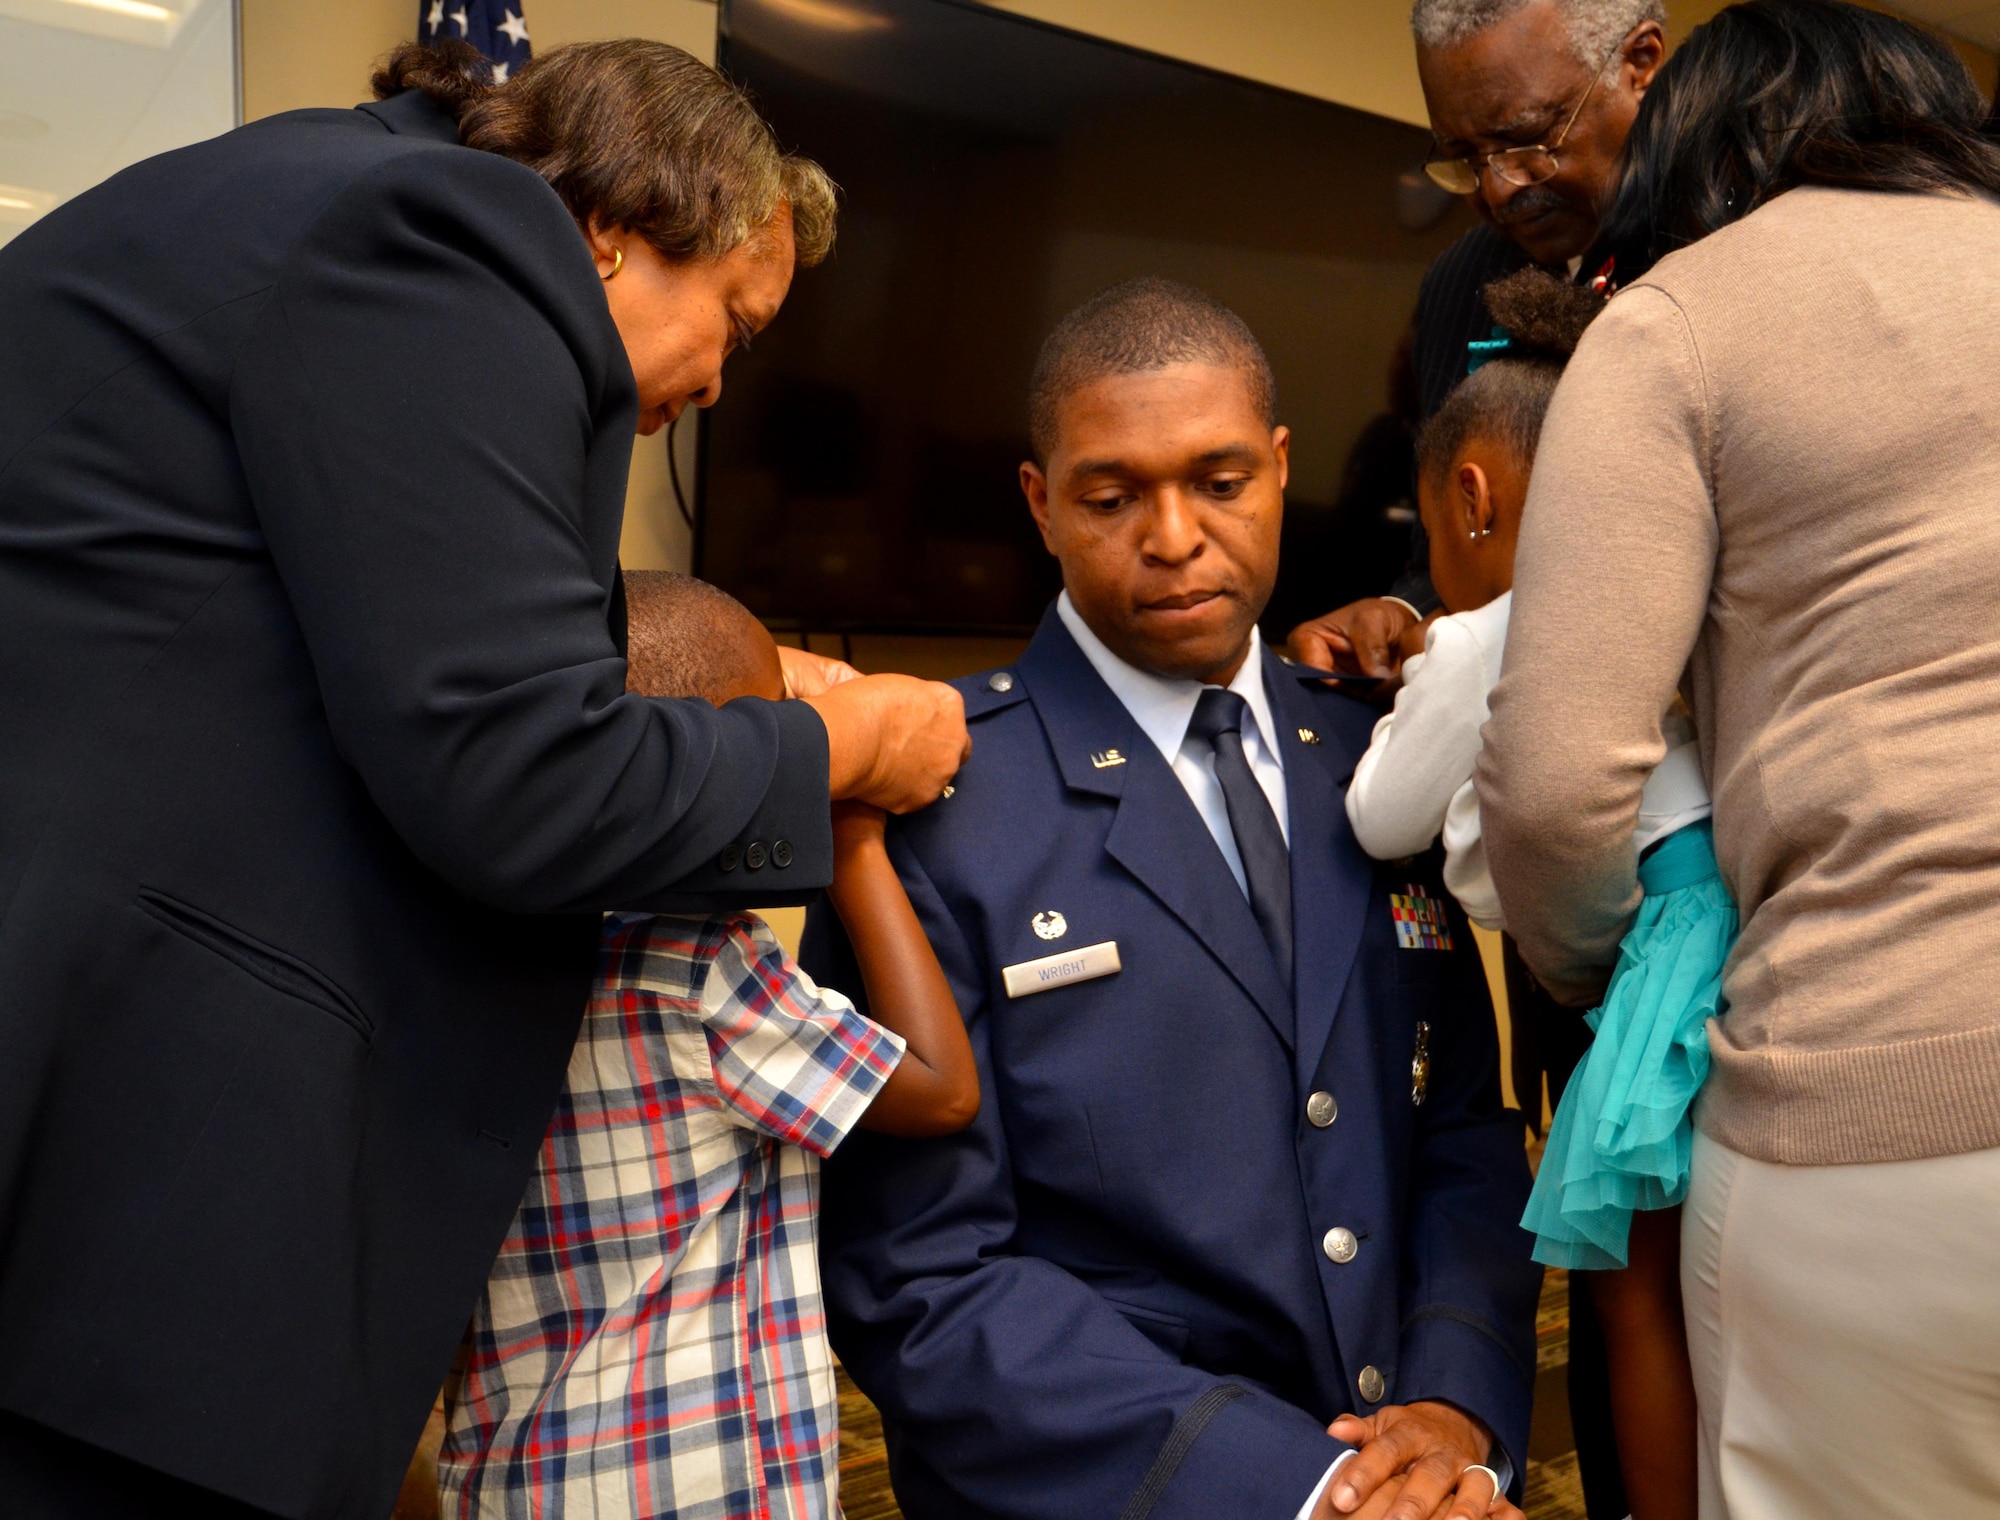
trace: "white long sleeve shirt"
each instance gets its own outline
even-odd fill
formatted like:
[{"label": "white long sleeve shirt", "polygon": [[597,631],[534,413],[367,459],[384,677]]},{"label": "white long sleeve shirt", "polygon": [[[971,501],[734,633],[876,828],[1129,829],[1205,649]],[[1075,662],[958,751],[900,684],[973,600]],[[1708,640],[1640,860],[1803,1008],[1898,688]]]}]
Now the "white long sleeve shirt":
[{"label": "white long sleeve shirt", "polygon": [[[1512,600],[1508,592],[1483,607],[1439,619],[1427,632],[1425,650],[1404,663],[1403,683],[1391,712],[1379,720],[1346,795],[1347,812],[1359,843],[1375,859],[1396,859],[1423,852],[1442,834],[1445,851],[1444,881],[1475,925],[1498,930],[1506,924],[1487,864],[1473,775],[1492,689],[1500,675]],[[1669,749],[1644,786],[1635,838],[1637,851],[1712,812],[1690,725],[1675,711],[1662,720]]]}]

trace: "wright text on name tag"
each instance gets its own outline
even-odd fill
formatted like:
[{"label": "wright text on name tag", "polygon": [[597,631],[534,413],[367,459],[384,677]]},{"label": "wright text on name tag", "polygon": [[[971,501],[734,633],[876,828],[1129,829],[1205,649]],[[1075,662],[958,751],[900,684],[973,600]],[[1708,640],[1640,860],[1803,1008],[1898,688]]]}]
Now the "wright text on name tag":
[{"label": "wright text on name tag", "polygon": [[1059,954],[1003,968],[1004,984],[1009,998],[1017,998],[1072,983],[1114,974],[1122,970],[1116,941],[1108,941]]}]

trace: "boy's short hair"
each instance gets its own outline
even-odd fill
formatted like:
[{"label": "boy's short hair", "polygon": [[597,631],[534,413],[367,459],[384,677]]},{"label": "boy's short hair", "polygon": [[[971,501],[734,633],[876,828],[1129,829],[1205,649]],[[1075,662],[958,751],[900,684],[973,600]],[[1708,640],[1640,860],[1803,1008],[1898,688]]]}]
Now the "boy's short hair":
[{"label": "boy's short hair", "polygon": [[719,705],[736,697],[782,691],[784,678],[773,638],[752,612],[725,591],[691,576],[665,571],[625,571],[624,576],[628,623],[627,690],[650,697],[701,697]]},{"label": "boy's short hair", "polygon": [[1532,464],[1546,413],[1569,356],[1604,303],[1603,296],[1530,267],[1488,285],[1481,292],[1488,311],[1507,333],[1507,349],[1459,382],[1420,433],[1416,446],[1419,479],[1436,482],[1475,437],[1501,445],[1523,465]]},{"label": "boy's short hair", "polygon": [[1168,279],[1147,276],[1104,289],[1063,317],[1044,340],[1032,375],[1029,402],[1030,441],[1037,461],[1045,466],[1057,443],[1057,417],[1062,402],[1082,387],[1104,377],[1153,371],[1184,362],[1238,367],[1245,376],[1253,408],[1268,427],[1275,426],[1275,380],[1266,355],[1250,329],[1237,314],[1205,292]]}]

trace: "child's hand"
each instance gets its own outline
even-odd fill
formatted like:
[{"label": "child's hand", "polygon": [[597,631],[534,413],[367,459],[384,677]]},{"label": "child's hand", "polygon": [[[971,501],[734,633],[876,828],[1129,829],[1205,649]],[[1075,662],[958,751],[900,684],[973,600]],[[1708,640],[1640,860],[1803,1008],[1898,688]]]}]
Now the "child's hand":
[{"label": "child's hand", "polygon": [[860,672],[844,662],[789,646],[779,645],[778,652],[784,679],[785,695],[789,698],[804,698],[820,695],[834,686],[862,677]]},{"label": "child's hand", "polygon": [[1441,614],[1435,612],[1421,621],[1410,624],[1403,629],[1398,639],[1397,665],[1399,670],[1402,664],[1414,657],[1424,653],[1429,629]]},{"label": "child's hand", "polygon": [[883,810],[867,803],[851,800],[843,800],[832,803],[833,842],[837,861],[854,851],[872,845],[882,844],[885,838],[886,814]]}]

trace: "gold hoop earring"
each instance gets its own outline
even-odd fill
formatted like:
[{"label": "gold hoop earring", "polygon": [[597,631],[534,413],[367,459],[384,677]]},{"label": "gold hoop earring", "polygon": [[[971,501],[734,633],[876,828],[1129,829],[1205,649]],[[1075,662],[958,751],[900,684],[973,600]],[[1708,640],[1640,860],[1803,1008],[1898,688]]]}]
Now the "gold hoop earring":
[{"label": "gold hoop earring", "polygon": [[614,262],[612,269],[607,273],[601,276],[602,280],[607,282],[617,276],[621,272],[623,261],[623,255],[622,248],[613,247]]}]

